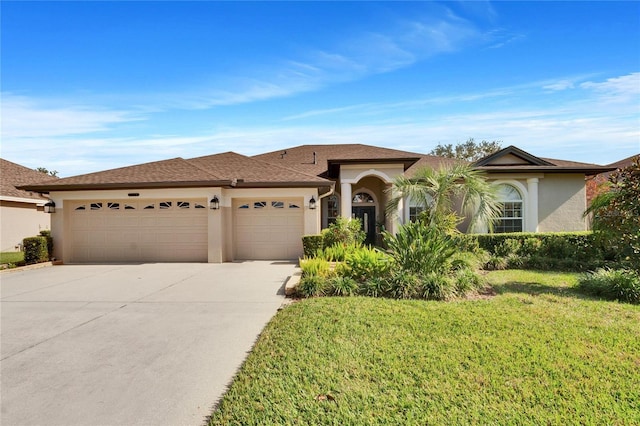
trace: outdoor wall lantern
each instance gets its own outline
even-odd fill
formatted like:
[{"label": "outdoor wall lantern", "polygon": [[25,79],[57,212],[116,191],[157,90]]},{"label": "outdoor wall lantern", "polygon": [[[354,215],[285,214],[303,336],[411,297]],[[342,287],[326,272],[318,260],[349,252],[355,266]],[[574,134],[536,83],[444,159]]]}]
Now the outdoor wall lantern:
[{"label": "outdoor wall lantern", "polygon": [[44,204],[44,212],[47,213],[52,214],[50,213],[55,213],[55,203],[51,200]]},{"label": "outdoor wall lantern", "polygon": [[310,200],[309,201],[309,208],[312,209],[316,209],[316,201],[313,196],[312,196]]},{"label": "outdoor wall lantern", "polygon": [[219,208],[219,200],[217,196],[215,196],[211,199],[210,204],[210,208],[214,210],[218,210]]}]

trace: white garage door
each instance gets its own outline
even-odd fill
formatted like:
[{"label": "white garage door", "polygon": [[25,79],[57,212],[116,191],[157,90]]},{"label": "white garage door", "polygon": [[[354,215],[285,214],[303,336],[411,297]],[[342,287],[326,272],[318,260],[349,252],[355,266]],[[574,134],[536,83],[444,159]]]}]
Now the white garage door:
[{"label": "white garage door", "polygon": [[254,199],[234,200],[233,207],[234,215],[235,259],[271,260],[284,259],[296,259],[303,256],[302,239],[304,227],[304,219],[303,198],[297,199]]},{"label": "white garage door", "polygon": [[65,202],[65,205],[69,242],[67,247],[70,251],[69,262],[206,262],[208,258],[207,211],[207,200],[173,199],[160,200],[98,200]]}]

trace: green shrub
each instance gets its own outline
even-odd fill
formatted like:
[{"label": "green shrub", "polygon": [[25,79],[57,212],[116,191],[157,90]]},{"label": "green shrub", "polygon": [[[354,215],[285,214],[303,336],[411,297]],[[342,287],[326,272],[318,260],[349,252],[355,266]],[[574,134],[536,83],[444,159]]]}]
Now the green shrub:
[{"label": "green shrub", "polygon": [[490,270],[503,270],[507,269],[509,265],[509,261],[507,258],[495,255],[490,255],[488,259],[484,263],[483,269]]},{"label": "green shrub", "polygon": [[401,269],[421,275],[432,272],[447,273],[450,266],[450,259],[457,251],[455,242],[451,236],[444,233],[434,227],[428,226],[418,222],[413,222],[401,226],[397,234],[393,235],[387,232],[383,234],[390,254]]},{"label": "green shrub", "polygon": [[478,240],[480,248],[488,251],[493,256],[505,258],[503,261],[493,257],[488,263],[487,268],[492,269],[500,269],[502,263],[507,262],[505,267],[518,268],[553,270],[571,270],[582,271],[603,266],[612,261],[621,261],[620,256],[607,249],[596,235],[591,232],[566,232],[562,233],[515,233],[493,234],[476,234],[472,236]]},{"label": "green shrub", "polygon": [[366,235],[362,229],[362,222],[358,219],[348,219],[340,216],[327,228],[322,231],[323,239],[323,247],[329,247],[338,244],[349,245],[353,244],[360,245],[364,242]]},{"label": "green shrub", "polygon": [[361,295],[372,297],[383,297],[389,295],[389,284],[390,280],[389,277],[373,277],[360,284],[360,288],[359,291]]},{"label": "green shrub", "polygon": [[314,257],[319,251],[323,249],[323,239],[324,241],[323,235],[319,234],[315,234],[311,235],[304,235],[302,238],[304,257]]},{"label": "green shrub", "polygon": [[300,267],[302,271],[302,276],[305,277],[313,276],[326,277],[331,273],[331,268],[330,264],[327,260],[320,258],[307,258],[299,260]]},{"label": "green shrub", "polygon": [[455,281],[455,291],[457,295],[463,296],[467,293],[471,291],[479,289],[482,285],[483,281],[479,274],[472,270],[473,269],[461,269],[457,271],[454,277]]},{"label": "green shrub", "polygon": [[450,277],[434,272],[430,272],[423,276],[419,286],[419,294],[423,299],[430,300],[444,300],[450,297],[454,293],[455,285],[454,281]]},{"label": "green shrub", "polygon": [[47,239],[41,235],[36,237],[29,237],[23,239],[24,256],[25,264],[31,264],[45,262],[49,260],[49,256],[47,248]]},{"label": "green shrub", "polygon": [[359,287],[357,282],[349,277],[337,276],[329,279],[327,286],[326,293],[335,296],[350,296],[355,295],[358,291]]},{"label": "green shrub", "polygon": [[321,296],[325,295],[328,285],[327,279],[324,277],[315,275],[311,276],[303,276],[297,288],[297,295],[304,297],[312,297]]},{"label": "green shrub", "polygon": [[590,294],[603,297],[612,300],[617,300],[634,304],[640,304],[640,273],[632,270],[620,269],[599,269],[594,272],[587,273],[581,277],[578,283],[578,288]]},{"label": "green shrub", "polygon": [[346,254],[345,264],[349,267],[349,276],[359,282],[363,282],[374,277],[386,277],[391,266],[391,259],[388,255],[375,248],[365,247],[361,247]]},{"label": "green shrub", "polygon": [[47,247],[49,260],[52,258],[53,254],[53,239],[51,235],[51,231],[49,230],[41,230],[40,232],[40,236],[42,236],[46,238],[47,242]]},{"label": "green shrub", "polygon": [[388,295],[393,298],[398,299],[410,299],[419,296],[421,285],[421,281],[418,275],[412,272],[402,269],[395,269],[388,279]]},{"label": "green shrub", "polygon": [[344,261],[348,253],[356,250],[361,246],[354,244],[335,244],[331,246],[325,247],[317,253],[317,257],[321,257],[328,261],[333,262],[340,262]]}]

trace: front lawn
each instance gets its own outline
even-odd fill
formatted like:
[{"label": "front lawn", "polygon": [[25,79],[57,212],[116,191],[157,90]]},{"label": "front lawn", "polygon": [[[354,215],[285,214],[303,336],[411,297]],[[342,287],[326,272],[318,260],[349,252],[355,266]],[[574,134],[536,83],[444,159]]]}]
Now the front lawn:
[{"label": "front lawn", "polygon": [[576,274],[521,271],[499,271],[488,274],[496,294],[492,297],[452,302],[405,301],[357,297],[339,298],[314,298],[300,301],[279,312],[266,328],[211,419],[210,424],[324,424],[347,425],[378,424],[640,424],[640,306],[595,300],[581,295],[571,288],[576,282]]},{"label": "front lawn", "polygon": [[23,262],[24,262],[24,252],[0,252],[0,264],[17,264]]}]

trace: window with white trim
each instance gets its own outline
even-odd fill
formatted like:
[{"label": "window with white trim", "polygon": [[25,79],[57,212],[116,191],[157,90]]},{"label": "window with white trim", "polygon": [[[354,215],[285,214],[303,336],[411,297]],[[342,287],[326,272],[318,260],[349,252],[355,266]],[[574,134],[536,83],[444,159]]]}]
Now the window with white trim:
[{"label": "window with white trim", "polygon": [[524,227],[523,224],[523,215],[524,209],[522,196],[516,188],[510,185],[504,184],[498,185],[498,199],[502,204],[502,209],[501,216],[494,229],[494,233],[522,232]]}]

